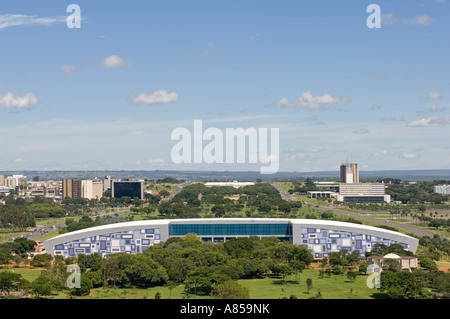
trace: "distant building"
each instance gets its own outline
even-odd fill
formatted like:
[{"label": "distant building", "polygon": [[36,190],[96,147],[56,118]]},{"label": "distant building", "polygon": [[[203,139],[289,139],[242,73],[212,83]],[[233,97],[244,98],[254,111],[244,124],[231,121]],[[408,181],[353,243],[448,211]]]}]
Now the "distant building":
[{"label": "distant building", "polygon": [[82,183],[82,197],[88,199],[100,199],[103,195],[103,181],[98,179],[93,179],[95,180],[82,180],[81,185]]},{"label": "distant building", "polygon": [[111,184],[112,184],[112,198],[119,198],[126,196],[132,198],[137,197],[143,200],[144,198],[144,181],[124,180],[113,180]]},{"label": "distant building", "polygon": [[340,183],[336,182],[328,181],[315,181],[314,184],[318,189],[323,190],[334,191],[338,192]]},{"label": "distant building", "polygon": [[437,185],[433,187],[433,192],[441,194],[446,195],[450,194],[450,185]]},{"label": "distant building", "polygon": [[230,186],[235,188],[239,188],[241,187],[255,185],[255,183],[253,182],[242,182],[235,181],[231,182],[209,182],[205,183],[205,186]]},{"label": "distant building", "polygon": [[107,191],[112,189],[112,181],[113,181],[110,176],[105,176],[104,180],[103,181],[103,192]]},{"label": "distant building", "polygon": [[417,268],[418,266],[418,259],[417,257],[407,256],[399,256],[395,254],[391,253],[384,256],[371,256],[367,257],[367,261],[368,265],[375,265],[375,267],[379,267],[380,271],[382,271],[383,267],[383,261],[387,259],[392,259],[397,261],[400,263],[402,271],[412,272],[411,268]]},{"label": "distant building", "polygon": [[69,197],[74,199],[78,198],[82,198],[82,180],[80,179],[63,179],[62,181],[62,185],[63,195],[62,199]]},{"label": "distant building", "polygon": [[349,202],[383,202],[390,203],[390,195],[385,194],[385,183],[341,183],[340,185],[339,194],[337,198],[338,201]]},{"label": "distant building", "polygon": [[344,163],[346,164],[341,164],[340,169],[340,182],[343,183],[359,183],[359,171],[358,164],[356,163]]},{"label": "distant building", "polygon": [[8,176],[4,181],[5,186],[12,188],[14,188],[20,186],[26,186],[27,184],[27,177],[22,175],[11,175],[13,176]]},{"label": "distant building", "polygon": [[335,192],[327,191],[308,191],[308,196],[312,198],[317,198],[321,197],[330,198],[334,198],[338,197],[339,194]]},{"label": "distant building", "polygon": [[3,175],[0,175],[0,186],[5,186],[5,180]]}]

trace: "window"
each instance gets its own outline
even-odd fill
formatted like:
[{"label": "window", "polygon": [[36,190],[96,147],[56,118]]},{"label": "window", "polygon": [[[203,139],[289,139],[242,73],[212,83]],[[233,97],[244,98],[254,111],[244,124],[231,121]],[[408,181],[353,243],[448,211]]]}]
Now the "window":
[{"label": "window", "polygon": [[288,236],[292,234],[292,228],[290,224],[171,224],[169,227],[169,236],[183,236],[189,233],[194,233],[200,236],[211,236],[218,235],[216,236],[235,235],[288,235]]}]

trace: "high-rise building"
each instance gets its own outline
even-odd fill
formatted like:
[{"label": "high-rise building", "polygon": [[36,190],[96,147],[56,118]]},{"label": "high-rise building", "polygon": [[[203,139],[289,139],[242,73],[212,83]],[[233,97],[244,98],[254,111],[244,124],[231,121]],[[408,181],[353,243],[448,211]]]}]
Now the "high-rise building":
[{"label": "high-rise building", "polygon": [[82,185],[82,196],[83,198],[92,199],[100,199],[103,195],[103,181],[98,179],[93,179],[95,180],[83,180],[81,181]]},{"label": "high-rise building", "polygon": [[8,176],[4,181],[4,185],[8,187],[13,188],[20,186],[26,186],[27,184],[27,177],[22,175],[11,175],[13,176]]},{"label": "high-rise building", "polygon": [[72,199],[78,198],[82,198],[82,180],[78,179],[63,179],[62,182],[63,195],[63,199],[67,197],[74,198]]},{"label": "high-rise building", "polygon": [[344,163],[346,164],[341,164],[340,169],[340,182],[343,183],[359,183],[359,173],[358,164],[356,163]]},{"label": "high-rise building", "polygon": [[126,196],[131,198],[138,197],[138,198],[143,200],[144,198],[144,181],[122,180],[114,180],[116,181],[112,181],[112,197],[115,198],[120,198]]},{"label": "high-rise building", "polygon": [[3,175],[0,175],[0,186],[5,186],[5,180]]}]

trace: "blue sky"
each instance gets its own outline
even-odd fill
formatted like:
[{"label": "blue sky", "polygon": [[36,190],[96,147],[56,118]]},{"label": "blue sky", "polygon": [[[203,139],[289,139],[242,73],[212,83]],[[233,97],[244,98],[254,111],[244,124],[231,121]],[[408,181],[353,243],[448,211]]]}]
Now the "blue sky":
[{"label": "blue sky", "polygon": [[[193,128],[194,120],[202,120],[204,128],[280,128],[279,171],[309,171],[336,170],[343,161],[358,162],[362,170],[407,169],[450,169],[450,0],[346,1],[325,0],[321,1],[74,1],[3,1],[0,8],[0,170],[120,170],[189,169],[196,170],[259,170],[260,165],[242,164],[174,164],[170,155],[175,142],[171,140],[171,132],[178,127]],[[73,2],[81,7],[81,29],[71,29],[66,26],[66,7]],[[381,7],[381,29],[368,29],[366,7],[373,2]]]}]

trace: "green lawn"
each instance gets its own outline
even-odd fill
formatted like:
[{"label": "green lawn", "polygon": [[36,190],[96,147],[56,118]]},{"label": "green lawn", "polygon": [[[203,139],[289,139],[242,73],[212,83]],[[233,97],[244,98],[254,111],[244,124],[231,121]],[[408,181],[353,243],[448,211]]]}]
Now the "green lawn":
[{"label": "green lawn", "polygon": [[[376,291],[367,287],[366,282],[367,276],[358,276],[356,280],[352,281],[347,279],[346,275],[332,275],[329,277],[319,278],[319,270],[306,270],[299,276],[299,280],[295,281],[295,275],[289,276],[285,286],[282,279],[270,278],[258,279],[238,280],[241,285],[248,288],[252,299],[277,299],[294,295],[299,299],[307,299],[316,295],[320,289],[321,294],[324,299],[372,299],[371,295]],[[307,277],[312,279],[312,287],[309,293],[307,288],[306,281]]]},{"label": "green lawn", "polygon": [[[250,299],[278,299],[294,295],[299,299],[307,299],[316,295],[319,289],[324,299],[372,299],[371,295],[378,291],[370,289],[366,286],[366,280],[369,276],[358,276],[356,280],[352,281],[347,279],[346,275],[332,275],[329,277],[319,278],[319,270],[306,269],[299,277],[300,281],[295,281],[295,275],[288,276],[286,286],[281,278],[243,279],[238,281],[240,285],[249,289]],[[170,291],[168,287],[154,287],[146,289],[109,287],[101,288],[94,288],[92,292],[94,296],[90,296],[76,297],[80,299],[154,299],[156,294],[159,293],[162,299],[181,299],[185,298],[184,292],[184,285],[179,285]],[[10,270],[21,274],[28,280],[32,281],[40,274],[40,270],[22,268]],[[50,297],[52,299],[67,299],[67,291],[62,291]],[[190,299],[211,299],[206,295],[198,295],[190,294]],[[307,277],[312,279],[312,287],[309,293],[307,288],[306,281]]]},{"label": "green lawn", "polygon": [[9,271],[20,274],[24,277],[23,278],[29,281],[33,281],[41,274],[41,270],[40,269],[26,268],[9,268],[3,267],[5,268],[0,268],[0,271]]}]

